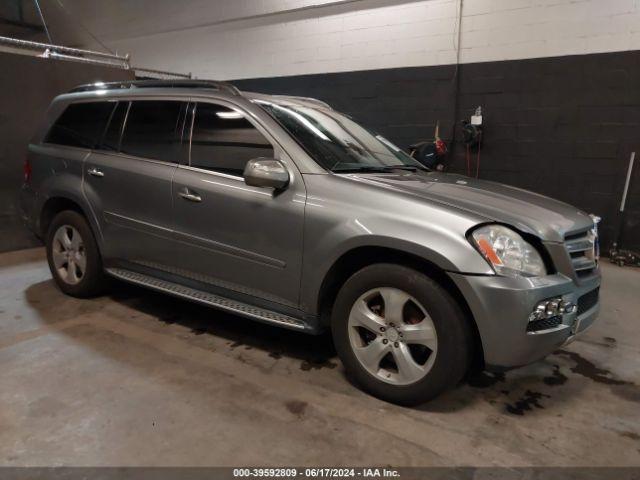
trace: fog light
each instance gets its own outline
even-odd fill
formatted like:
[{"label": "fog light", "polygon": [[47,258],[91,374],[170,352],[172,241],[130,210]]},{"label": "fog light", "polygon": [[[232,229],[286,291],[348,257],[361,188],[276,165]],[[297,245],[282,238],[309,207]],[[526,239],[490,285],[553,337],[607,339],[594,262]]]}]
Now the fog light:
[{"label": "fog light", "polygon": [[571,302],[564,301],[562,298],[552,298],[539,302],[529,316],[529,321],[531,322],[568,314],[574,313],[577,309],[576,305]]},{"label": "fog light", "polygon": [[568,314],[575,313],[577,310],[577,305],[571,302],[564,302],[563,300],[559,306],[559,312],[562,314]]}]

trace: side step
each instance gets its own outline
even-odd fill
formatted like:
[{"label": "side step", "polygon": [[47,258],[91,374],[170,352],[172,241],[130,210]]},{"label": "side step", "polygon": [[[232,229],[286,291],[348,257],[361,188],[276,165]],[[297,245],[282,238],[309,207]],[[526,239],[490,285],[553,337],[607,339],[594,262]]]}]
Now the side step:
[{"label": "side step", "polygon": [[143,274],[120,268],[108,268],[105,272],[116,278],[199,303],[218,308],[261,321],[296,330],[303,330],[307,327],[304,322],[296,318],[230,299],[214,294]]}]

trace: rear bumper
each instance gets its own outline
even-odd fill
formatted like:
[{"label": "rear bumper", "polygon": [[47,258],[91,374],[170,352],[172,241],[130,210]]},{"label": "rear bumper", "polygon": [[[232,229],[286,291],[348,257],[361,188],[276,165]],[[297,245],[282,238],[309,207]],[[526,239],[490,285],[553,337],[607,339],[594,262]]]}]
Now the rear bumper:
[{"label": "rear bumper", "polygon": [[[587,329],[594,321],[598,315],[600,306],[599,299],[586,306],[580,298],[600,286],[601,279],[599,270],[595,275],[579,284],[561,274],[557,274],[534,278],[509,278],[497,276],[477,276],[454,273],[449,274],[466,299],[473,314],[479,331],[484,352],[485,365],[490,369],[507,369],[525,365],[543,358],[562,345],[571,341]],[[529,316],[539,301],[562,296],[563,300],[579,305],[578,312],[562,315],[560,324],[547,330],[528,332]]]}]

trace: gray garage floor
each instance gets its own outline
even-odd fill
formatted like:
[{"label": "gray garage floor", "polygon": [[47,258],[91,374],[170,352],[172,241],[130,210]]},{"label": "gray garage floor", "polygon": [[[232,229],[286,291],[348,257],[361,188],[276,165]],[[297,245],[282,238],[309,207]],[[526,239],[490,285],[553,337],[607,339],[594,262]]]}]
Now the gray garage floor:
[{"label": "gray garage floor", "polygon": [[481,375],[434,402],[417,409],[398,408],[367,396],[348,383],[327,339],[283,331],[120,283],[111,295],[84,302],[64,296],[53,286],[40,248],[0,255],[0,465],[338,465],[615,465],[640,465],[640,270],[604,265],[603,311],[600,321],[580,340],[535,365],[499,376]]}]

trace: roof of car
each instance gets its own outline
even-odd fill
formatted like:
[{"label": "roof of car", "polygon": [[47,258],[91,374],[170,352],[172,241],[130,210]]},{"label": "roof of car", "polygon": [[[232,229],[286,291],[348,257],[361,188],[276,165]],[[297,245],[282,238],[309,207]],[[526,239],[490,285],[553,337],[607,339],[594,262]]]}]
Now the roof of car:
[{"label": "roof of car", "polygon": [[303,105],[326,108],[331,108],[328,104],[317,99],[299,96],[275,95],[241,91],[231,83],[213,80],[136,80],[134,81],[110,82],[99,82],[77,86],[70,90],[68,94],[81,93],[103,93],[107,91],[117,91],[143,89],[148,92],[153,91],[159,93],[176,93],[175,90],[192,90],[209,91],[213,90],[233,96],[238,96],[253,100],[267,101],[279,104],[286,104]]},{"label": "roof of car", "polygon": [[73,88],[68,93],[126,89],[149,88],[163,89],[172,88],[197,89],[213,89],[227,92],[233,95],[241,95],[241,93],[236,87],[229,83],[225,82],[210,80],[136,80],[132,81],[110,82],[99,82],[81,85]]}]

